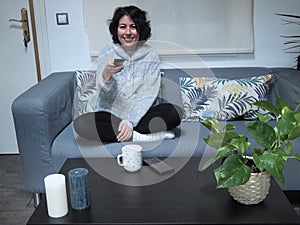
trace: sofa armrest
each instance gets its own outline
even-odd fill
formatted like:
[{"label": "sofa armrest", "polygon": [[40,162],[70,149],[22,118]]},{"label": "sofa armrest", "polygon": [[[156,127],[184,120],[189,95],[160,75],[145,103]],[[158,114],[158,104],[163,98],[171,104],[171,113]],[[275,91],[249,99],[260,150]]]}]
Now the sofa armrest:
[{"label": "sofa armrest", "polygon": [[33,193],[40,193],[44,192],[43,178],[49,174],[57,172],[54,168],[51,156],[51,147],[53,142],[56,137],[72,120],[72,108],[74,92],[74,72],[60,72],[58,73],[53,73],[43,80],[26,91],[15,99],[12,105],[12,110],[18,145],[22,163],[23,175],[24,179],[25,189]]},{"label": "sofa armrest", "polygon": [[272,69],[274,76],[271,81],[270,91],[271,103],[276,104],[277,95],[278,96],[282,98],[288,102],[295,108],[298,104],[300,100],[300,71],[295,69],[285,68],[272,68]]}]

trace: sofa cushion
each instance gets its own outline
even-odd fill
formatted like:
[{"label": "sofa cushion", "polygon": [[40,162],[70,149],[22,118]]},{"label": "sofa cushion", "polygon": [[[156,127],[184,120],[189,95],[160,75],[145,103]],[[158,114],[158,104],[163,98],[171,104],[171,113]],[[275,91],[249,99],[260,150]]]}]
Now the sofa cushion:
[{"label": "sofa cushion", "polygon": [[[96,141],[87,140],[78,136],[73,127],[73,123],[70,123],[57,137],[54,141],[51,150],[52,161],[56,172],[62,167],[67,158],[95,158],[112,157],[116,158],[118,154],[122,154],[122,146],[133,142],[123,142],[103,143]],[[199,123],[191,123],[187,122],[182,124],[178,127],[173,129],[176,136],[173,140],[163,140],[152,142],[135,142],[143,147],[143,157],[147,158],[154,157],[181,157],[202,156],[207,147],[201,136],[209,134],[209,130]]]},{"label": "sofa cushion", "polygon": [[259,111],[258,107],[254,106],[253,103],[260,100],[265,100],[269,89],[269,84],[272,77],[271,74],[263,76],[256,76],[238,79],[231,79],[208,77],[181,77],[180,82],[182,101],[184,113],[183,120],[188,121],[194,121],[203,120],[209,118],[215,118],[221,120],[233,120],[242,117],[245,119],[254,118],[255,114],[251,111]]},{"label": "sofa cushion", "polygon": [[97,98],[96,72],[91,71],[76,71],[76,89],[74,98],[73,111],[73,117],[75,118],[80,115],[87,112],[94,111],[95,111],[94,106],[95,98]]},{"label": "sofa cushion", "polygon": [[[163,100],[182,107],[181,95],[179,81],[180,77],[197,77],[201,74],[202,77],[214,77],[221,78],[236,79],[245,78],[253,76],[259,76],[271,74],[273,72],[271,69],[264,67],[223,67],[225,68],[219,67],[221,68],[195,68],[191,69],[181,68],[173,69],[175,68],[169,69],[162,69],[162,77],[161,90],[160,95]],[[267,97],[269,98],[269,94]]]},{"label": "sofa cushion", "polygon": [[293,108],[296,108],[300,100],[299,101],[300,91],[300,81],[299,70],[297,70],[289,68],[273,68],[272,72],[273,76],[270,86],[270,101],[274,104],[276,104],[277,99],[277,95],[278,96],[290,103]]}]

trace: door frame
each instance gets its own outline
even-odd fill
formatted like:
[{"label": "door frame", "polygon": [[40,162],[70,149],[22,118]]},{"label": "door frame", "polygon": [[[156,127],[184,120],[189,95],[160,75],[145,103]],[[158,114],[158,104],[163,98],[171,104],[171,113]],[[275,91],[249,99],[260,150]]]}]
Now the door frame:
[{"label": "door frame", "polygon": [[32,0],[34,9],[34,17],[35,19],[31,22],[35,23],[36,33],[37,42],[37,46],[33,46],[38,48],[38,54],[39,60],[35,62],[40,64],[41,79],[45,78],[46,77],[52,72],[50,55],[49,40],[47,26],[47,22],[45,4],[45,0]]}]

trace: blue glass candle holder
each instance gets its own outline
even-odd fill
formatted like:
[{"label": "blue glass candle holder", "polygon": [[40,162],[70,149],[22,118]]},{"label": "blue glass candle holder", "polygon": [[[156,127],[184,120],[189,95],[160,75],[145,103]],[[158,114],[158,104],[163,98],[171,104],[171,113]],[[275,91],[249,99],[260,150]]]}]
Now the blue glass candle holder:
[{"label": "blue glass candle holder", "polygon": [[70,197],[71,203],[71,207],[75,210],[82,210],[87,208],[90,207],[89,189],[88,176],[88,169],[84,168],[74,168],[68,172],[69,182]]}]

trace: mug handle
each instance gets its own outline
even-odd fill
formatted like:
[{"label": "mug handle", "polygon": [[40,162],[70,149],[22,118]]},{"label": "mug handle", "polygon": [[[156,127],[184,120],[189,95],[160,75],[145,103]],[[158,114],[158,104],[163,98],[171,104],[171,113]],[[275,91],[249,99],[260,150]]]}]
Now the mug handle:
[{"label": "mug handle", "polygon": [[[123,165],[125,164],[121,163],[121,159],[124,155],[123,154],[119,154],[117,157],[117,161],[119,166],[125,166]],[[122,159],[122,161],[123,161],[123,160]]]}]

